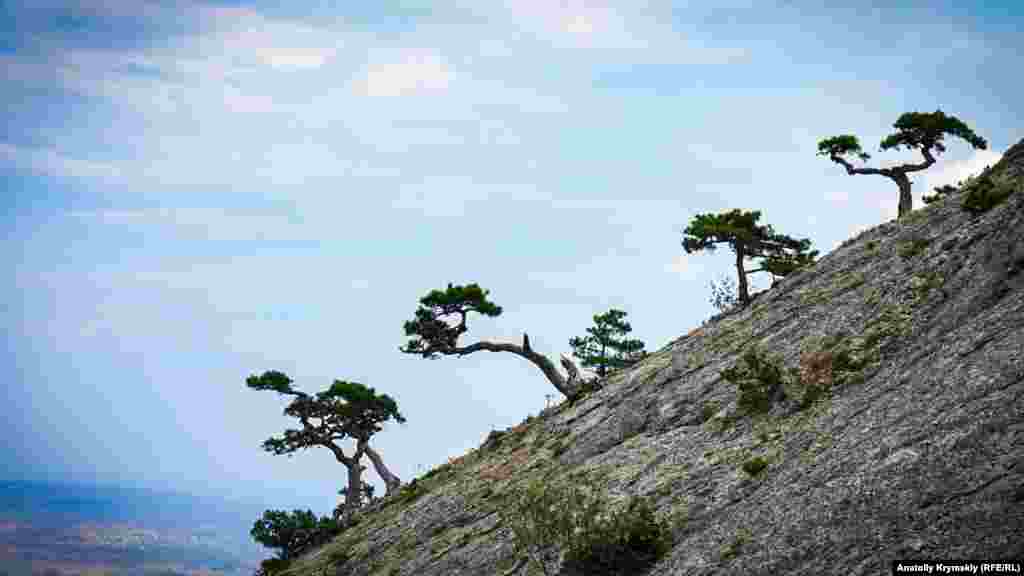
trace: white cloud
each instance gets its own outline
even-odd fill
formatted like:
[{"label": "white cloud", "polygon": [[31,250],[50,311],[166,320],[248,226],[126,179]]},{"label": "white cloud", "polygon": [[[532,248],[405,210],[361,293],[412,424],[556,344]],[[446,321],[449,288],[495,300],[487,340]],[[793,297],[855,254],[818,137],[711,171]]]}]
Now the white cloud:
[{"label": "white cloud", "polygon": [[959,160],[944,160],[940,157],[938,163],[923,174],[923,186],[917,190],[915,195],[931,194],[936,187],[948,184],[956,186],[958,182],[965,180],[970,176],[975,176],[988,166],[996,164],[1002,156],[1005,151],[999,152],[992,150],[972,150],[970,157]]},{"label": "white cloud", "polygon": [[405,50],[397,57],[390,61],[370,63],[364,69],[361,78],[352,83],[354,92],[360,95],[374,97],[393,97],[445,93],[455,74],[451,66],[442,60],[439,53],[433,50]]}]

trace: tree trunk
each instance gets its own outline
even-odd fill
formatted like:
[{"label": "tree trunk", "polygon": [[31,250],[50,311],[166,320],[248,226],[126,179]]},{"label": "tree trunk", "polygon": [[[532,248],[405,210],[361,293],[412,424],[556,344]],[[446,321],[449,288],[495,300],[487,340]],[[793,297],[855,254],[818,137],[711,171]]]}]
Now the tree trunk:
[{"label": "tree trunk", "polygon": [[[570,386],[551,361],[546,357],[529,348],[510,343],[481,341],[468,346],[454,349],[447,353],[464,355],[483,350],[494,352],[510,352],[528,360],[540,369],[554,387],[568,398],[572,398],[577,386]],[[528,344],[528,340],[524,335],[524,344]]]},{"label": "tree trunk", "polygon": [[912,211],[913,198],[911,192],[912,183],[909,178],[904,172],[894,171],[891,177],[897,184],[899,189],[898,218],[902,218]]},{"label": "tree trunk", "polygon": [[326,446],[334,453],[337,460],[348,468],[348,483],[344,506],[345,511],[352,511],[360,507],[362,500],[362,487],[361,474],[366,468],[359,463],[364,452],[364,448],[357,445],[356,451],[352,457],[346,457],[342,449],[332,443]]},{"label": "tree trunk", "polygon": [[378,475],[385,482],[386,488],[386,494],[389,495],[401,488],[401,482],[400,478],[391,473],[385,465],[379,453],[369,446],[367,440],[360,440],[359,443],[364,449]]},{"label": "tree trunk", "polygon": [[738,281],[739,299],[741,304],[745,306],[749,304],[750,300],[748,285],[746,274],[744,269],[743,262],[745,251],[745,245],[741,242],[737,242],[735,246],[736,260],[736,265],[738,276]]}]

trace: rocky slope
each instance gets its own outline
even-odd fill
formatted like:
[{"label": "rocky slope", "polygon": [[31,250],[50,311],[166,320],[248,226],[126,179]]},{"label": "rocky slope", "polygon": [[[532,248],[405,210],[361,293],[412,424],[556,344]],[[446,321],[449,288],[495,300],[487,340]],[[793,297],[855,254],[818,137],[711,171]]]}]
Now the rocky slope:
[{"label": "rocky slope", "polygon": [[[651,497],[659,513],[675,520],[674,546],[649,574],[888,574],[893,559],[938,557],[952,559],[1024,559],[1024,140],[1012,148],[988,174],[998,189],[1012,192],[1002,203],[977,216],[961,209],[967,187],[896,222],[885,223],[852,238],[805,271],[786,278],[743,310],[715,318],[629,369],[609,376],[603,387],[573,404],[565,403],[488,440],[482,447],[435,469],[397,495],[374,505],[359,523],[327,545],[300,558],[287,573],[296,576],[541,574],[537,567],[516,562],[509,531],[496,514],[509,490],[539,476],[596,481],[614,498],[635,494]],[[764,414],[748,415],[738,407],[738,387],[721,376],[753,345],[783,366],[785,397]],[[741,467],[756,456],[765,459],[767,468],[753,476]],[[815,402],[800,406],[815,387],[824,392]]]}]

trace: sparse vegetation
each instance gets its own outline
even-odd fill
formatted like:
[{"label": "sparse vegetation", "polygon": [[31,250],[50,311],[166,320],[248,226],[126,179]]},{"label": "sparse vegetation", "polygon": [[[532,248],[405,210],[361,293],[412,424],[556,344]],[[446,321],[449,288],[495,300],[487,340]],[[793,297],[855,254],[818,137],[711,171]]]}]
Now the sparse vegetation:
[{"label": "sparse vegetation", "polygon": [[720,557],[723,561],[735,558],[739,555],[743,547],[749,540],[749,535],[744,531],[742,531],[737,533],[733,541],[729,544],[723,547],[721,551]]},{"label": "sparse vegetation", "polygon": [[746,461],[742,464],[742,468],[749,476],[754,477],[758,476],[768,465],[767,460],[759,456]]},{"label": "sparse vegetation", "polygon": [[640,574],[666,553],[671,548],[671,527],[667,521],[656,519],[652,507],[646,499],[634,496],[617,508],[609,505],[607,498],[592,484],[544,483],[536,480],[510,497],[511,506],[500,512],[504,524],[512,528],[516,552],[527,557],[546,575],[552,574],[550,567],[559,552],[564,552],[563,570],[581,574]]},{"label": "sparse vegetation", "polygon": [[784,398],[783,384],[784,380],[782,370],[777,362],[772,359],[755,347],[751,347],[746,350],[737,364],[722,371],[722,377],[728,381],[738,386],[739,390],[738,406],[748,414],[764,413],[769,411],[772,404]]},{"label": "sparse vegetation", "polygon": [[940,186],[934,187],[934,194],[930,195],[924,195],[922,199],[925,204],[930,204],[938,201],[958,191],[958,187],[948,184]]},{"label": "sparse vegetation", "polygon": [[990,175],[984,174],[968,185],[968,191],[962,203],[962,209],[976,216],[988,211],[1005,201],[1015,190],[1013,183],[1009,181],[996,182]]},{"label": "sparse vegetation", "polygon": [[899,256],[906,261],[924,252],[930,242],[928,239],[918,238],[914,238],[914,239],[904,242],[899,246],[898,251]]}]

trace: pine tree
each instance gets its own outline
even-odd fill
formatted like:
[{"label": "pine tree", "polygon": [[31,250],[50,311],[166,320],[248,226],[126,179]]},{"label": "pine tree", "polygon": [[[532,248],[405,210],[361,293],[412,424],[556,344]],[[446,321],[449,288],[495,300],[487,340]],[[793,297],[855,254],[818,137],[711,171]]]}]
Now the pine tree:
[{"label": "pine tree", "polygon": [[410,337],[405,346],[400,347],[401,352],[420,355],[424,358],[437,358],[441,356],[462,356],[481,351],[513,353],[529,361],[539,368],[553,386],[568,398],[573,397],[576,390],[575,382],[565,379],[548,358],[532,349],[528,335],[524,332],[522,345],[505,342],[480,341],[460,347],[458,340],[467,330],[467,317],[470,311],[496,318],[503,310],[488,299],[489,292],[477,284],[455,285],[449,283],[446,290],[433,290],[421,299],[413,320],[405,322],[403,328],[406,335]]},{"label": "pine tree", "polygon": [[646,355],[643,342],[636,339],[624,339],[625,335],[632,331],[630,324],[624,320],[626,312],[616,309],[612,309],[603,314],[593,316],[594,326],[586,329],[589,335],[584,337],[574,337],[569,340],[574,356],[580,359],[583,366],[596,367],[598,376],[604,377],[609,370],[632,366]]},{"label": "pine tree", "polygon": [[[361,474],[365,467],[359,463],[363,455],[368,456],[387,487],[387,493],[391,494],[400,487],[401,480],[388,470],[378,452],[369,446],[370,437],[382,429],[382,424],[392,419],[400,423],[407,421],[398,410],[396,402],[386,394],[377,394],[375,390],[358,383],[335,380],[331,387],[312,396],[293,388],[291,379],[281,372],[268,371],[261,375],[247,377],[246,386],[256,390],[271,390],[295,398],[284,410],[284,414],[299,419],[303,428],[285,430],[283,435],[267,439],[263,444],[264,449],[277,455],[294,453],[299,450],[317,446],[329,449],[338,461],[348,468],[348,488],[358,487],[358,489],[346,491],[346,510],[354,510],[360,506],[363,492]],[[355,452],[349,457],[338,443],[349,438],[356,440]]]},{"label": "pine tree", "polygon": [[976,135],[973,130],[955,116],[944,114],[940,109],[933,113],[910,112],[902,114],[894,125],[896,131],[881,141],[880,150],[897,149],[904,147],[910,150],[918,150],[924,158],[923,162],[915,164],[903,164],[887,168],[855,168],[846,157],[851,154],[862,161],[870,160],[870,155],[863,151],[857,137],[847,134],[827,138],[818,142],[818,155],[828,157],[832,161],[844,167],[849,175],[871,174],[884,176],[894,181],[899,188],[898,219],[906,216],[913,209],[913,199],[911,193],[911,181],[906,174],[924,170],[936,163],[936,156],[945,151],[944,136],[949,135],[963,139],[975,149],[983,150],[987,148],[986,140]]},{"label": "pine tree", "polygon": [[[734,252],[738,279],[738,297],[742,306],[750,303],[747,275],[759,271],[769,272],[774,277],[783,277],[798,269],[811,264],[817,256],[818,251],[809,251],[811,243],[810,239],[797,239],[778,233],[769,225],[757,225],[761,212],[736,209],[718,214],[697,214],[684,231],[683,247],[688,254],[704,250],[713,251],[718,244],[728,244]],[[745,270],[744,263],[745,258],[762,258],[762,267],[752,270]]]}]

